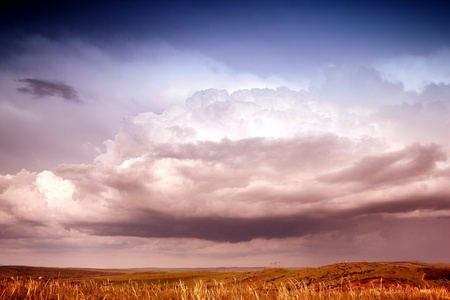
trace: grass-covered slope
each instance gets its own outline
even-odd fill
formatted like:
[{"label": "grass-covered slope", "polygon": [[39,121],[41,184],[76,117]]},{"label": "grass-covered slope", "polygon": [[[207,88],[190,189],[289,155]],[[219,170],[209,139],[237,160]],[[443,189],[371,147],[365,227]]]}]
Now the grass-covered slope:
[{"label": "grass-covered slope", "polygon": [[410,267],[398,266],[394,264],[378,263],[341,263],[315,268],[281,269],[276,269],[254,270],[242,272],[232,271],[213,272],[209,271],[171,272],[142,272],[124,275],[108,276],[109,282],[123,282],[131,280],[140,281],[148,283],[164,283],[183,282],[188,285],[200,280],[204,282],[213,284],[217,281],[221,281],[225,283],[248,282],[277,283],[293,281],[303,285],[323,285],[329,287],[336,287],[349,286],[349,283],[353,287],[394,286],[400,285],[407,286],[427,286],[450,285],[450,268],[437,268],[423,263],[418,267]]},{"label": "grass-covered slope", "polygon": [[182,282],[187,285],[193,285],[197,282],[202,282],[206,285],[214,285],[218,282],[225,284],[247,283],[280,284],[284,282],[295,283],[304,286],[323,286],[329,288],[360,288],[382,286],[386,287],[393,286],[450,286],[450,264],[429,264],[418,262],[384,262],[382,263],[342,263],[314,268],[276,269],[229,269],[225,268],[217,269],[176,270],[148,269],[75,269],[47,268],[12,266],[0,266],[0,276],[7,277],[15,276],[66,277],[81,277],[85,280],[106,281],[112,284],[127,283],[131,281],[149,284],[170,284]]}]

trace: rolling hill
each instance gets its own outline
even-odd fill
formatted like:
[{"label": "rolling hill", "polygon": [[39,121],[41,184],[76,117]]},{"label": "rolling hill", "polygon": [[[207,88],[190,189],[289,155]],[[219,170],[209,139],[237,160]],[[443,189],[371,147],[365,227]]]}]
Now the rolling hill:
[{"label": "rolling hill", "polygon": [[415,286],[420,287],[443,286],[450,286],[450,264],[443,263],[433,264],[414,261],[396,261],[398,262],[354,263],[341,263],[313,268],[291,268],[287,269],[275,268],[266,269],[262,268],[222,268],[178,269],[145,268],[139,269],[93,269],[71,268],[52,268],[17,266],[0,266],[0,277],[18,277],[22,276],[48,278],[67,278],[80,281],[84,280],[107,281],[111,284],[120,284],[132,281],[150,284],[173,283],[182,282],[187,285],[192,285],[200,281],[206,284],[215,284],[219,281],[225,284],[257,282],[267,284],[279,284],[285,282],[294,282],[303,286],[322,285],[328,288],[343,288],[341,287],[358,288],[381,286],[387,287],[394,286]]}]

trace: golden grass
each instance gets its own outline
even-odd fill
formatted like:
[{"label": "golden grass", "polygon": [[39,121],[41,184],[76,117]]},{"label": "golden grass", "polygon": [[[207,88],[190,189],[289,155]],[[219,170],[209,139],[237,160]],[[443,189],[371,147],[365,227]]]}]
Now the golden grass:
[{"label": "golden grass", "polygon": [[244,283],[239,281],[229,282],[213,280],[207,283],[201,280],[195,281],[187,286],[184,282],[159,283],[149,283],[131,280],[119,284],[105,280],[101,281],[93,280],[80,281],[72,279],[39,279],[14,277],[0,280],[0,299],[88,299],[180,299],[184,300],[217,299],[341,299],[450,299],[450,292],[447,286],[426,288],[400,286],[394,287],[385,287],[381,284],[367,288],[359,289],[354,289],[352,285],[343,282],[340,287],[331,288],[323,284],[306,285],[306,283],[294,280],[289,280],[285,282],[273,283],[262,281]]}]

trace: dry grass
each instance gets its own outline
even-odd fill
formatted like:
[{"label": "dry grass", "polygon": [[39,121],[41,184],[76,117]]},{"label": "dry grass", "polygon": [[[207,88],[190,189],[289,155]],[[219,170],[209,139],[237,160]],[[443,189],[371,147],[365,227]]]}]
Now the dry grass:
[{"label": "dry grass", "polygon": [[379,285],[361,289],[354,289],[352,285],[343,283],[337,288],[331,288],[322,284],[307,285],[306,283],[293,280],[277,283],[269,283],[264,281],[244,283],[237,281],[233,282],[213,281],[206,283],[200,280],[188,285],[182,282],[162,283],[158,284],[133,281],[117,284],[107,280],[101,281],[92,280],[78,281],[71,279],[50,279],[44,280],[14,277],[0,280],[0,299],[144,299],[181,299],[185,300],[192,299],[450,299],[450,292],[448,287],[439,287],[425,288],[400,286],[396,287],[386,287]]}]

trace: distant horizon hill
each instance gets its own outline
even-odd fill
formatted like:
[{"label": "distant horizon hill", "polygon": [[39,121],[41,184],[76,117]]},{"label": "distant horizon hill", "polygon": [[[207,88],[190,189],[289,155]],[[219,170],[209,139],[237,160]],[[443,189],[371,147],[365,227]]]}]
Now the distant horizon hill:
[{"label": "distant horizon hill", "polygon": [[9,276],[32,276],[37,274],[70,276],[73,275],[101,275],[126,274],[148,272],[196,272],[200,271],[207,272],[240,272],[257,271],[269,269],[307,269],[322,268],[338,264],[373,264],[373,263],[413,269],[418,268],[450,268],[450,263],[429,263],[418,261],[388,261],[368,262],[365,261],[361,262],[342,262],[334,264],[317,267],[230,267],[166,267],[150,267],[128,268],[102,268],[62,267],[50,267],[38,266],[16,265],[0,265],[0,277]]}]

